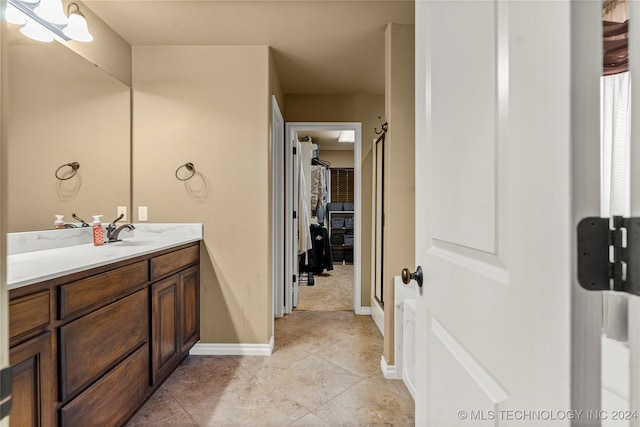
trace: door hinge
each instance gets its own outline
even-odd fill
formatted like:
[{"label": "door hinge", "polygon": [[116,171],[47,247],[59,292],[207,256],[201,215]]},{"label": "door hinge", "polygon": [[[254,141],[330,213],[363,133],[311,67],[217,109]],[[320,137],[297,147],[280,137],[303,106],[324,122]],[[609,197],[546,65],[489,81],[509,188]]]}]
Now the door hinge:
[{"label": "door hinge", "polygon": [[293,155],[296,155],[297,153],[297,147],[295,146],[291,147],[293,148]]},{"label": "door hinge", "polygon": [[8,367],[0,370],[0,420],[8,416],[11,408],[12,394],[12,367]]},{"label": "door hinge", "polygon": [[611,290],[640,295],[640,218],[625,218],[618,215],[611,218],[589,217],[580,221],[577,228],[578,248],[578,280],[581,286],[588,290]]},{"label": "door hinge", "polygon": [[296,283],[297,281],[297,276],[295,275],[293,275],[293,283]]},{"label": "door hinge", "polygon": [[294,210],[293,213],[293,219],[296,219],[297,217],[297,211]]}]

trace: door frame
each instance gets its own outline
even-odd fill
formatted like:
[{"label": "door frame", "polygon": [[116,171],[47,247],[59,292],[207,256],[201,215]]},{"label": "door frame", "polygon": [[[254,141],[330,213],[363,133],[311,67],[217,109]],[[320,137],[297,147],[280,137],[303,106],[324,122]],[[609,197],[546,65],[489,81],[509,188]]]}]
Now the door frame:
[{"label": "door frame", "polygon": [[[572,201],[572,253],[577,254],[577,244],[576,227],[581,218],[599,215],[601,206],[600,179],[601,144],[600,137],[600,79],[602,72],[602,51],[601,2],[571,2],[571,35],[572,45],[580,48],[571,48],[571,101]],[[581,288],[577,281],[577,257],[573,257],[571,283],[571,408],[578,410],[601,408],[601,316],[594,315],[601,312],[602,299],[601,292],[589,292]]]},{"label": "door frame", "polygon": [[[283,142],[285,138],[284,129],[284,119],[277,101],[276,97],[272,94],[272,133],[271,138],[273,148],[272,161],[272,190],[273,194],[272,207],[272,278],[273,318],[281,318],[284,314],[285,250],[284,239],[277,237],[285,235],[284,222],[285,224],[284,185],[284,160],[285,154]],[[272,325],[272,336],[274,332],[274,325]]]},{"label": "door frame", "polygon": [[[361,300],[361,239],[362,197],[361,168],[362,126],[361,122],[291,122],[285,124],[286,131],[283,147],[290,147],[295,140],[296,133],[306,131],[322,131],[351,130],[355,131],[354,154],[354,205],[355,209],[354,216],[354,281],[353,306],[355,314],[370,315],[370,307],[362,307]],[[287,274],[293,270],[293,263],[297,263],[297,259],[290,260],[292,250],[285,249],[286,253],[285,302],[290,301],[293,285],[293,274]],[[285,171],[291,171],[294,158],[292,148],[285,148]],[[290,180],[285,179],[287,183],[285,193],[285,206],[292,206],[293,200],[293,186],[288,184]],[[285,228],[289,230],[293,221],[292,214],[285,212]],[[285,248],[291,248],[294,242],[293,236],[289,235],[285,244]],[[290,306],[285,303],[285,314]]]},{"label": "door frame", "polygon": [[[385,149],[386,131],[384,131],[377,139],[373,141],[372,148],[373,167],[372,168],[372,186],[373,190],[372,199],[372,234],[373,240],[372,245],[371,280],[371,315],[382,334],[384,335],[384,312],[383,301],[379,301],[376,295],[376,289],[380,281],[381,293],[383,293],[384,269],[384,200],[385,176],[384,172],[385,168]],[[378,149],[380,143],[381,150]]]}]

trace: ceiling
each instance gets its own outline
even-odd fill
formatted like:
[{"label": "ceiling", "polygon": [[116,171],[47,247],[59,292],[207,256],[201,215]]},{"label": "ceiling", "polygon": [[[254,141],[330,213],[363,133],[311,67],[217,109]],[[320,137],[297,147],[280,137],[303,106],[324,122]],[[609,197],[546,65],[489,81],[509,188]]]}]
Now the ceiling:
[{"label": "ceiling", "polygon": [[338,142],[340,131],[300,131],[298,133],[299,137],[309,136],[314,144],[318,144],[321,148],[321,152],[325,150],[336,151],[354,151],[354,143]]},{"label": "ceiling", "polygon": [[230,46],[263,45],[271,46],[284,94],[384,94],[384,80],[385,28],[388,23],[414,24],[414,2],[405,0],[380,1],[376,0],[289,0],[281,1],[259,0],[255,1],[187,0],[84,0],[87,6],[133,46],[144,45],[226,45]]}]

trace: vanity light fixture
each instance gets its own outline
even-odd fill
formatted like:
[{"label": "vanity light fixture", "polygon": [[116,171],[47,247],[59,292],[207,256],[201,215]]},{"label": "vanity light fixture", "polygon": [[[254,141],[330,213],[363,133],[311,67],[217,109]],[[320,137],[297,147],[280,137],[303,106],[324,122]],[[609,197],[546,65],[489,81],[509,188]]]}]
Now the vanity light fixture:
[{"label": "vanity light fixture", "polygon": [[68,17],[64,13],[63,5],[61,0],[41,0],[38,6],[33,11],[41,18],[53,24],[64,25],[68,24]]},{"label": "vanity light fixture", "polygon": [[11,4],[7,4],[6,11],[6,21],[11,24],[22,25],[26,25],[26,16],[22,13]]},{"label": "vanity light fixture", "polygon": [[32,21],[28,21],[21,27],[20,31],[22,34],[34,40],[44,42],[51,42],[55,39],[52,36],[36,23]]},{"label": "vanity light fixture", "polygon": [[[88,29],[87,20],[80,10],[79,5],[73,2],[68,5],[67,11],[69,16],[65,15],[61,0],[43,0],[39,2],[31,0],[7,0],[6,13],[7,22],[22,25],[21,32],[28,37],[41,41],[50,41],[54,39],[63,42],[71,40],[83,42],[91,42],[93,38]],[[40,31],[34,30],[35,27],[39,27]],[[24,19],[20,21],[20,14]],[[41,35],[46,32],[46,36]]]},{"label": "vanity light fixture", "polygon": [[[63,29],[63,33],[74,40],[82,42],[89,42],[93,40],[93,36],[89,33],[87,22],[77,3],[70,3],[68,6],[68,25]],[[75,6],[76,10],[71,11],[72,6]]]}]

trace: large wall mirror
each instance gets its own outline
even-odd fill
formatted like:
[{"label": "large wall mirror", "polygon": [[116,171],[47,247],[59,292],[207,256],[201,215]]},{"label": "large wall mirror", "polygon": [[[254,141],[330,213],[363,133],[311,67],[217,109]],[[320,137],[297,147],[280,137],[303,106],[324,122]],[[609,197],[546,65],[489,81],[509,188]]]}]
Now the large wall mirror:
[{"label": "large wall mirror", "polygon": [[[630,2],[626,0],[604,0],[602,4],[603,64],[601,82],[601,216],[606,217],[616,215],[631,216],[631,156],[631,129],[633,125],[631,118],[632,107],[628,36],[630,12]],[[603,426],[626,426],[635,425],[628,417],[614,420],[612,414],[633,414],[637,409],[638,396],[633,394],[638,390],[632,366],[637,363],[640,335],[629,310],[637,310],[638,301],[623,293],[605,292],[603,296],[602,312],[603,316],[601,342],[602,372],[601,409],[610,417],[602,421]]]},{"label": "large wall mirror", "polygon": [[[56,213],[64,216],[65,221],[73,223],[72,212],[90,223],[91,215],[103,214],[105,223],[115,218],[118,206],[129,206],[131,186],[131,97],[130,88],[68,48],[56,42],[46,43],[33,41],[21,35],[17,26],[8,24],[3,27],[4,44],[2,49],[3,75],[3,96],[7,96],[3,110],[4,142],[7,154],[7,231],[12,232],[53,228]],[[64,179],[56,178],[55,173],[59,166],[77,162],[80,167],[72,178],[73,168],[63,166],[57,174]]]}]

